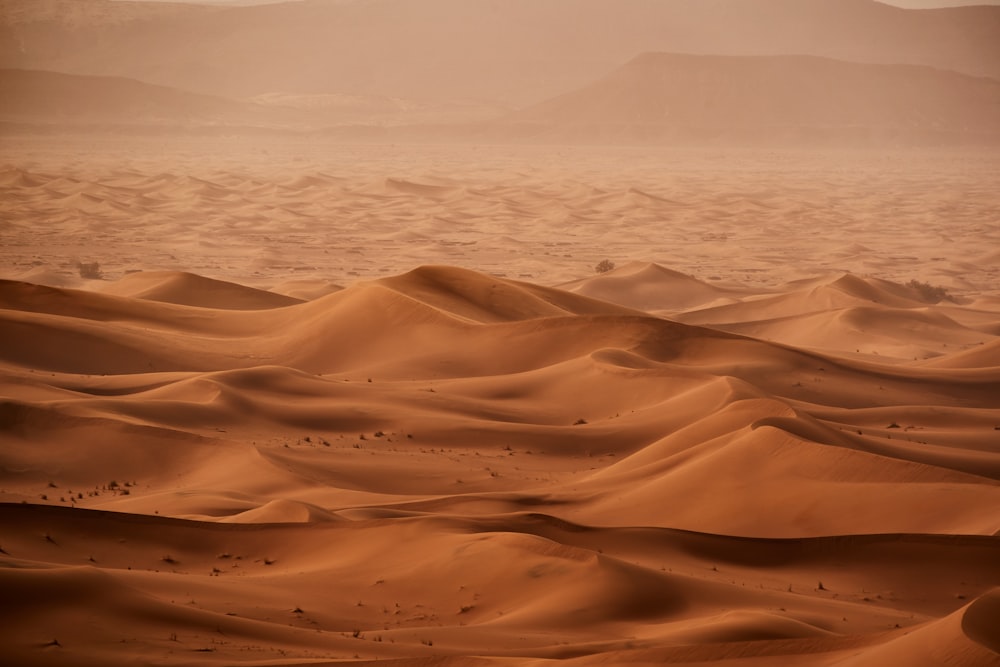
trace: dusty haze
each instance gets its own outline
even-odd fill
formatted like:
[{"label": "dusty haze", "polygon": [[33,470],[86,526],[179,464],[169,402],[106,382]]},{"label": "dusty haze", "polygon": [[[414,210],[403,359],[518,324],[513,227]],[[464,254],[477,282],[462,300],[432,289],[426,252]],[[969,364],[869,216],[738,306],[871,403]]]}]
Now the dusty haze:
[{"label": "dusty haze", "polygon": [[0,0],[0,588],[7,596],[0,638],[2,664],[525,666],[653,665],[754,666],[1000,665],[1000,199],[1000,7],[906,8],[864,0],[373,0],[186,4],[92,0]]}]

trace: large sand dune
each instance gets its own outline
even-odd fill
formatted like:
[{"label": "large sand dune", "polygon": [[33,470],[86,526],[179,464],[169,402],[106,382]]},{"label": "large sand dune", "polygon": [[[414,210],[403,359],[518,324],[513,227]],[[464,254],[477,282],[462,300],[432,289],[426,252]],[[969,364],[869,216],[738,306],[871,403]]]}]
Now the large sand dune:
[{"label": "large sand dune", "polygon": [[394,665],[398,667],[528,667],[636,665],[1000,667],[1000,140],[1000,6],[908,11],[870,0],[358,0],[200,3],[99,0],[0,0],[0,665]]},{"label": "large sand dune", "polygon": [[[503,656],[649,662],[799,655],[797,664],[879,664],[889,659],[932,665],[942,656],[962,656],[962,664],[994,664],[1000,462],[995,449],[997,367],[934,368],[855,361],[669,321],[589,297],[448,267],[426,267],[303,302],[275,303],[273,294],[171,273],[129,276],[99,293],[7,282],[0,285],[2,324],[4,590],[28,602],[4,627],[5,653],[22,664],[123,661],[142,654],[178,663],[390,657],[414,665],[418,656]],[[626,294],[656,273],[678,282],[676,274],[652,267],[608,276]],[[205,305],[206,289],[242,304]]]},{"label": "large sand dune", "polygon": [[[993,263],[966,270],[992,233],[983,212],[996,205],[987,157],[938,154],[886,168],[885,157],[850,153],[851,175],[836,162],[787,153],[788,168],[755,153],[685,154],[683,175],[663,154],[574,152],[571,167],[540,163],[541,151],[465,155],[466,149],[428,149],[406,169],[367,153],[245,153],[236,165],[199,153],[145,157],[142,141],[80,164],[66,146],[39,141],[2,173],[8,279],[0,282],[0,584],[7,598],[0,653],[11,664],[321,664],[391,660],[398,665],[700,664],[767,665],[997,665],[1000,579],[1000,305]],[[859,216],[887,217],[886,229],[827,226],[822,239],[802,227],[801,216]],[[67,253],[86,247],[104,279],[82,279]],[[914,256],[942,256],[942,235],[955,239],[934,274],[913,274]],[[617,257],[620,267],[596,276],[577,254]],[[500,238],[477,219],[522,219]],[[672,238],[670,253],[635,241]],[[545,249],[543,273],[531,263],[527,250]],[[824,214],[821,197],[835,196],[843,207]],[[619,219],[614,235],[593,220]],[[944,291],[925,280],[950,278]]]}]

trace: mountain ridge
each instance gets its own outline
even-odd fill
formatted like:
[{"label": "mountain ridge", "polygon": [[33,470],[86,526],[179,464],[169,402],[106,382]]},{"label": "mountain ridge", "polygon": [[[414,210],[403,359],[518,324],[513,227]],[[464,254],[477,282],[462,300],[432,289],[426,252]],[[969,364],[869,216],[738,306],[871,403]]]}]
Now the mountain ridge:
[{"label": "mountain ridge", "polygon": [[387,95],[424,101],[489,100],[513,106],[532,104],[589,82],[641,51],[665,51],[757,55],[801,52],[854,61],[931,65],[977,75],[1000,76],[1000,7],[970,7],[934,10],[906,10],[871,1],[715,0],[711,2],[632,0],[611,4],[603,0],[515,0],[500,4],[485,0],[431,0],[416,5],[399,0],[360,0],[348,3],[307,0],[303,2],[229,7],[90,0],[5,1],[0,8],[0,66],[95,75],[116,75],[199,92],[241,97],[277,92]]},{"label": "mountain ridge", "polygon": [[556,140],[696,142],[731,141],[825,141],[971,143],[1000,141],[1000,80],[966,75],[920,65],[862,64],[809,55],[765,56],[706,56],[670,53],[643,53],[600,80],[509,116],[508,125],[528,135]]}]

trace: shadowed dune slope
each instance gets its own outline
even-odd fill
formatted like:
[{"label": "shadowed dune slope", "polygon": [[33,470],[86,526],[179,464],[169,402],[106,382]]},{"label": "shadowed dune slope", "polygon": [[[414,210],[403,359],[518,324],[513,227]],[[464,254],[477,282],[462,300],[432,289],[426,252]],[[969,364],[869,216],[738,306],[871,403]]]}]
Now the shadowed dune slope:
[{"label": "shadowed dune slope", "polygon": [[281,294],[248,288],[241,285],[181,272],[144,272],[130,275],[108,286],[103,292],[116,295],[182,305],[210,308],[241,310],[262,310],[287,306],[300,303],[304,300]]},{"label": "shadowed dune slope", "polygon": [[[4,280],[0,294],[0,588],[24,602],[0,629],[0,656],[17,664],[290,664],[384,661],[399,665],[704,664],[996,664],[997,587],[1000,583],[999,369],[992,362],[993,344],[965,343],[966,322],[989,320],[988,299],[928,303],[907,286],[845,274],[815,278],[763,291],[740,285],[715,286],[659,266],[638,263],[557,289],[448,266],[423,266],[400,275],[359,282],[306,301],[185,273],[140,273],[74,290]],[[876,327],[900,350],[946,341],[967,349],[931,362],[841,352],[830,335],[820,350],[794,346],[797,328],[823,329],[826,325]],[[728,328],[766,329],[782,343],[713,328],[717,315]],[[708,325],[685,324],[656,315],[666,310]]]},{"label": "shadowed dune slope", "polygon": [[605,274],[564,284],[559,288],[572,292],[627,306],[644,311],[680,311],[731,298],[728,290],[712,286],[676,271],[654,264],[636,262],[613,270]]},{"label": "shadowed dune slope", "polygon": [[[5,627],[7,655],[22,661],[60,664],[63,653],[118,662],[171,649],[207,654],[201,662],[220,664],[284,653],[306,658],[395,659],[396,664],[426,664],[431,655],[463,659],[472,644],[495,646],[482,664],[544,664],[560,658],[571,664],[679,662],[685,664],[746,659],[797,664],[884,664],[898,659],[921,665],[951,659],[976,666],[995,664],[995,643],[988,630],[996,619],[996,592],[986,582],[997,573],[989,540],[970,538],[939,539],[916,536],[882,536],[783,541],[745,540],[695,533],[593,530],[534,515],[462,520],[424,518],[303,524],[219,524],[115,513],[4,504],[0,508],[8,534],[1,573],[6,589],[26,599],[21,613]],[[927,567],[935,568],[934,591],[964,590],[976,596],[972,601],[924,606],[917,623],[896,603],[869,602],[842,587],[892,583],[894,597],[919,588]],[[89,613],[111,621],[90,629],[75,622],[85,599]],[[744,581],[756,571],[779,574],[751,588]],[[840,594],[808,590],[818,576]],[[408,558],[401,562],[391,545],[405,538]],[[400,611],[386,629],[381,606]],[[179,604],[173,598],[181,581],[190,600]],[[624,626],[642,634],[640,639],[618,630]],[[333,584],[342,595],[331,597],[325,588]]]}]

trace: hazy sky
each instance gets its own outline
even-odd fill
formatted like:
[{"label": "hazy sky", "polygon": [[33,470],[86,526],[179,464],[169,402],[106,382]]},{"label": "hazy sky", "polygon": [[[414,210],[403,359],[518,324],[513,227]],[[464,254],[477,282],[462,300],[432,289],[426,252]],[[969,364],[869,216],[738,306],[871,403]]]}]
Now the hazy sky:
[{"label": "hazy sky", "polygon": [[[975,5],[1000,5],[1000,0],[878,0],[884,3],[909,8],[922,8],[945,7]],[[210,4],[265,4],[271,2],[279,2],[288,0],[179,0],[183,2]],[[151,1],[178,1],[176,0],[147,0]]]},{"label": "hazy sky", "polygon": [[1000,5],[1000,0],[896,0],[879,0],[885,4],[890,4],[902,7],[913,8],[920,8],[943,7],[974,5]]}]

